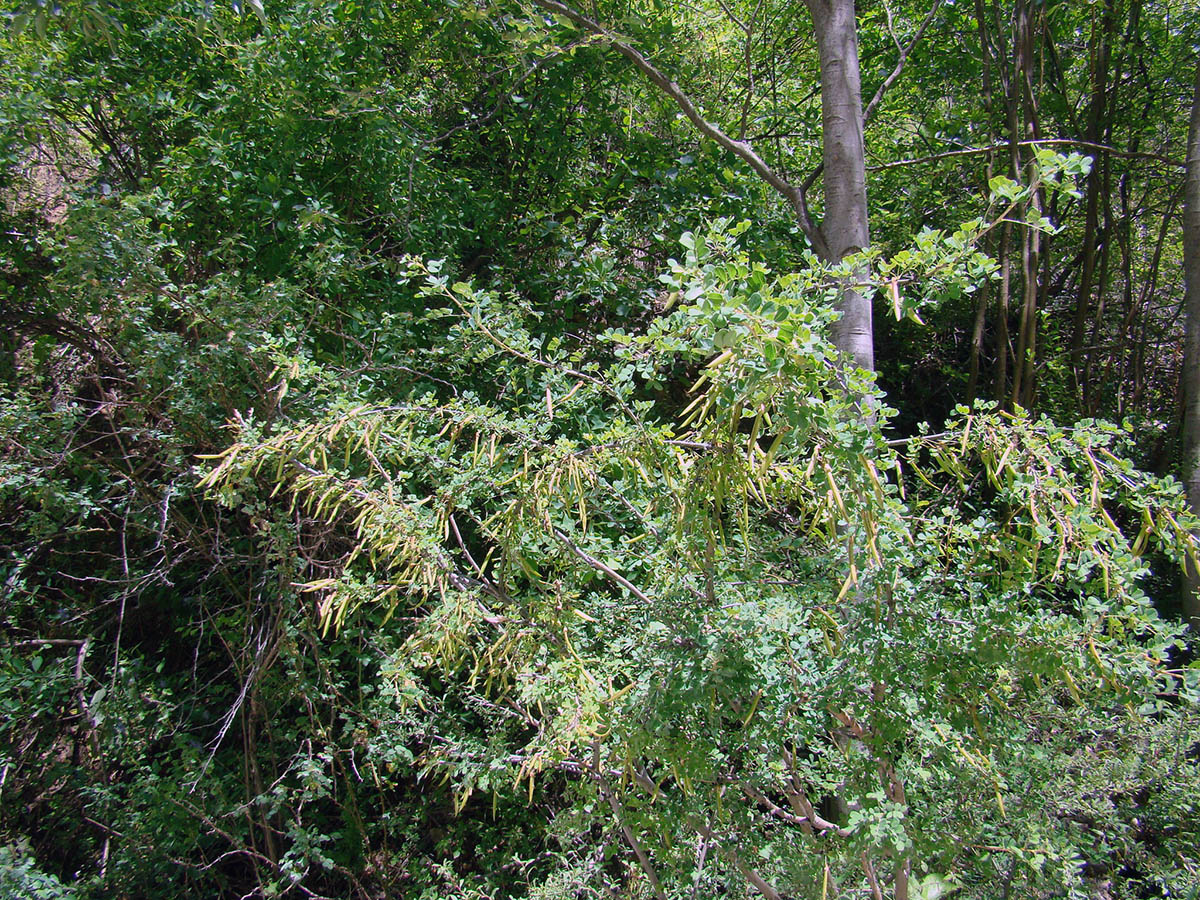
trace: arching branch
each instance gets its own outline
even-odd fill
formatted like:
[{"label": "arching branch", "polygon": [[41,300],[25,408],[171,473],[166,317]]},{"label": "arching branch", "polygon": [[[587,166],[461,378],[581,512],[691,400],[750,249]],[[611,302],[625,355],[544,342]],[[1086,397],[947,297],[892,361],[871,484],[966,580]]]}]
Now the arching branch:
[{"label": "arching branch", "polygon": [[[941,4],[941,0],[935,0],[925,18],[907,45],[902,47],[897,43],[900,50],[900,55],[896,65],[891,73],[878,88],[875,94],[863,113],[863,124],[864,128],[869,122],[881,101],[885,93],[898,78],[902,72],[908,57],[931,23]],[[888,12],[889,28],[891,16],[889,8]]]},{"label": "arching branch", "polygon": [[660,90],[674,101],[679,108],[700,133],[740,158],[764,181],[785,198],[794,209],[803,231],[820,257],[829,258],[828,245],[822,232],[811,220],[800,192],[762,159],[748,142],[732,138],[702,115],[693,100],[671,79],[654,65],[644,54],[594,20],[556,0],[532,0],[536,5],[546,11],[561,16],[579,28],[596,36],[622,54]]}]

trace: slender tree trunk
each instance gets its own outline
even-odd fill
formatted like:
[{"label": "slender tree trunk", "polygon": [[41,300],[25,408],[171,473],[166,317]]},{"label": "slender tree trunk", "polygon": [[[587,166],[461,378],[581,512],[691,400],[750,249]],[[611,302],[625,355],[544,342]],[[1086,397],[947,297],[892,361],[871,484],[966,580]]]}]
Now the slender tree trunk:
[{"label": "slender tree trunk", "polygon": [[[1015,353],[1012,347],[1008,324],[1012,293],[1012,225],[1007,220],[1003,227],[1001,246],[1001,283],[1000,300],[1001,314],[1006,318],[1003,329],[1005,340],[1005,381],[997,381],[997,400],[1005,401],[1008,355],[1011,355],[1012,368],[1013,397],[1018,396],[1023,363],[1023,348],[1020,339],[1024,331],[1024,322],[1018,327],[1018,343]],[[1021,182],[1020,141],[1022,137],[1019,109],[1019,83],[1020,71],[1019,66],[1010,72],[1006,80],[1006,120],[1009,136],[1011,178]],[[1025,207],[1023,203],[1016,211],[1018,218],[1024,218]]]},{"label": "slender tree trunk", "polygon": [[966,389],[966,401],[968,406],[973,405],[978,395],[979,380],[986,327],[986,315],[988,306],[990,302],[990,281],[985,280],[980,287],[972,333],[969,361],[969,370],[968,383]]},{"label": "slender tree trunk", "polygon": [[[1197,67],[1187,146],[1183,227],[1183,244],[1186,287],[1185,302],[1186,311],[1185,352],[1182,376],[1183,390],[1183,472],[1189,503],[1193,511],[1200,514],[1200,62]],[[1193,630],[1200,633],[1200,574],[1193,563],[1188,563],[1183,600],[1183,614]]]},{"label": "slender tree trunk", "polygon": [[[1023,181],[1020,142],[1023,138],[1021,108],[1022,44],[1023,1],[1018,0],[1010,26],[1011,48],[998,47],[993,55],[1003,95],[1003,119],[1002,132],[1008,137],[1009,177],[1018,182]],[[1023,357],[1014,349],[1010,329],[1013,291],[1013,224],[1006,219],[1002,228],[998,256],[1000,264],[1000,282],[997,300],[997,357],[993,396],[998,404],[1007,404],[1009,400],[1009,376],[1011,370],[1014,393],[1018,388]],[[1003,34],[998,21],[993,21],[993,33],[998,41]],[[1013,218],[1022,219],[1025,211],[1023,205],[1015,209]],[[994,6],[991,14],[996,20],[997,12]]]},{"label": "slender tree trunk", "polygon": [[[1012,404],[1028,406],[1033,395],[1036,346],[1036,333],[1040,266],[1040,232],[1025,227],[1022,231],[1022,302],[1013,372]],[[1009,86],[1009,121],[1013,142],[1019,141],[1023,132],[1035,140],[1040,138],[1036,93],[1033,82],[1035,66],[1034,51],[1035,18],[1037,14],[1028,0],[1018,0],[1014,12],[1014,67]],[[1022,215],[1031,207],[1040,214],[1043,209],[1042,195],[1039,189],[1022,210]],[[1013,146],[1013,178],[1022,181],[1022,168],[1018,148]]]},{"label": "slender tree trunk", "polygon": [[[1098,300],[1092,326],[1090,345],[1085,354],[1084,368],[1088,375],[1090,388],[1089,399],[1085,414],[1092,416],[1098,415],[1102,405],[1107,375],[1111,370],[1114,351],[1110,349],[1102,353],[1099,349],[1107,337],[1106,311],[1111,269],[1113,236],[1116,229],[1111,197],[1112,175],[1111,157],[1104,155],[1099,162],[1102,168],[1101,191],[1103,198],[1103,219],[1097,291]],[[1102,373],[1098,384],[1092,374],[1099,365]]]},{"label": "slender tree trunk", "polygon": [[994,400],[1001,404],[1006,398],[1009,360],[1012,350],[1009,329],[1009,317],[1011,282],[1011,261],[1010,257],[1011,225],[1008,221],[1002,227],[998,256],[1001,267],[1000,285],[998,295],[996,370],[994,385]]},{"label": "slender tree trunk", "polygon": [[1138,326],[1137,317],[1138,312],[1133,291],[1133,237],[1130,224],[1134,216],[1130,201],[1130,177],[1127,171],[1119,177],[1117,194],[1120,204],[1120,212],[1115,232],[1121,257],[1122,297],[1123,318],[1118,347],[1121,349],[1120,366],[1117,379],[1117,416],[1122,417],[1127,414],[1129,375],[1132,370],[1135,353],[1134,341]]},{"label": "slender tree trunk", "polygon": [[[836,261],[869,247],[869,236],[862,106],[856,17],[854,0],[805,0],[813,19],[820,60],[822,108],[824,215],[822,230],[831,257]],[[866,279],[855,276],[843,289],[840,304],[842,315],[834,330],[834,344],[862,368],[873,372],[874,364],[871,302],[856,284]]]},{"label": "slender tree trunk", "polygon": [[[1022,264],[1023,298],[1013,383],[1012,399],[1013,405],[1030,406],[1034,388],[1034,373],[1036,362],[1037,315],[1039,287],[1040,233],[1032,228],[1025,228],[1022,237]],[[1036,192],[1030,203],[1039,214],[1042,210]]]},{"label": "slender tree trunk", "polygon": [[[1083,261],[1075,307],[1070,350],[1073,386],[1081,411],[1087,408],[1088,385],[1084,351],[1088,328],[1088,319],[1091,311],[1099,235],[1100,165],[1094,165],[1086,181],[1086,206],[1083,245]],[[1115,22],[1115,0],[1106,0],[1101,26],[1094,26],[1090,67],[1092,71],[1091,98],[1084,139],[1091,143],[1100,143],[1105,135],[1108,104],[1109,63]]]},{"label": "slender tree trunk", "polygon": [[[973,405],[979,391],[980,374],[984,349],[988,306],[991,298],[990,281],[985,280],[980,289],[977,301],[976,314],[973,327],[969,361],[969,377],[966,391],[967,405]],[[984,108],[988,117],[990,142],[995,143],[994,132],[990,126],[993,107],[991,46],[983,4],[983,0],[975,0],[975,11],[979,40]],[[989,151],[986,161],[985,185],[990,183],[994,173],[994,154]]]}]

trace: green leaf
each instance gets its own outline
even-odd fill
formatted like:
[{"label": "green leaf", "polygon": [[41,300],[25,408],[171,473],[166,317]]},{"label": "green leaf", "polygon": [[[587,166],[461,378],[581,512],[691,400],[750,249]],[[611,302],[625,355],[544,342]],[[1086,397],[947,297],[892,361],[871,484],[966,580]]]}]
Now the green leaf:
[{"label": "green leaf", "polygon": [[737,332],[730,328],[722,328],[714,335],[713,342],[715,347],[723,349],[733,346],[737,340]]},{"label": "green leaf", "polygon": [[1009,201],[1013,201],[1019,198],[1024,191],[1022,185],[1003,175],[996,175],[989,180],[989,190],[994,197]]}]

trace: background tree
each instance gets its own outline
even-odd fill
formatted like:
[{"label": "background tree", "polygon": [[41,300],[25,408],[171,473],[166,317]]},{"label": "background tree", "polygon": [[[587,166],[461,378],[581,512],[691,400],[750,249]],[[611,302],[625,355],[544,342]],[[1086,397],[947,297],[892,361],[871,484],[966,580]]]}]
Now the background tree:
[{"label": "background tree", "polygon": [[[1198,66],[1187,144],[1187,171],[1184,192],[1184,230],[1183,247],[1186,287],[1186,336],[1183,372],[1184,473],[1189,502],[1194,510],[1200,503],[1200,66]],[[1196,568],[1190,567],[1185,587],[1184,615],[1194,628],[1200,628],[1200,593]]]},{"label": "background tree", "polygon": [[[585,12],[609,37],[519,5],[295,1],[258,9],[188,0],[37,6],[32,18],[0,36],[0,623],[0,891],[32,896],[665,897],[786,896],[1189,896],[1198,875],[1195,673],[1176,637],[1177,575],[1192,526],[1179,487],[1124,460],[1170,469],[1182,342],[1178,164],[1193,85],[1177,71],[1195,15],[1170,3],[860,5],[855,33],[874,126],[864,133],[872,188],[871,247],[850,262],[873,273],[878,386],[834,364],[832,320],[849,267],[808,254],[795,205],[733,148],[702,138],[673,95],[611,52],[612,35],[640,53],[734,141],[752,147],[786,185],[810,185],[813,221],[833,225],[821,178],[821,53],[811,11],[797,4],[597,4]],[[1056,416],[962,408],[975,354],[975,392],[1011,402],[1019,358],[1023,399]],[[1102,147],[1082,146],[1105,41],[1110,45]],[[1095,252],[1080,369],[1071,362],[1086,244]],[[1084,163],[1072,149],[1095,154],[1096,226],[1088,235]],[[1036,337],[1018,354],[1022,310],[1035,280]],[[1032,36],[1020,77],[1010,36],[1020,11]],[[1119,428],[1080,421],[1093,413],[1135,417]],[[1010,306],[997,303],[1007,258]]]}]

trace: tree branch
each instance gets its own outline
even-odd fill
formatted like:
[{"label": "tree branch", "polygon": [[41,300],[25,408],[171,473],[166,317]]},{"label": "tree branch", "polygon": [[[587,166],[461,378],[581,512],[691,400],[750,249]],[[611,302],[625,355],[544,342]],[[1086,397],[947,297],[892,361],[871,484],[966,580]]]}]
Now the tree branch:
[{"label": "tree branch", "polygon": [[746,795],[764,808],[770,815],[787,823],[807,827],[810,834],[813,828],[822,832],[832,832],[842,837],[847,837],[852,833],[847,829],[841,828],[817,815],[804,798],[795,798],[802,806],[803,815],[796,815],[780,807],[760,791],[743,781],[739,785]]},{"label": "tree branch", "polygon": [[863,870],[867,878],[870,888],[873,900],[883,900],[883,897],[879,882],[877,873],[868,853],[864,850],[861,855],[861,859]]},{"label": "tree branch", "polygon": [[828,258],[828,246],[821,231],[812,223],[799,191],[762,159],[747,141],[732,138],[702,115],[691,98],[671,79],[651,63],[639,50],[610,32],[601,24],[556,0],[532,0],[539,8],[562,17],[578,27],[597,36],[624,56],[656,86],[674,102],[700,133],[740,158],[764,181],[791,203],[799,219],[801,227],[816,251],[823,258]]},{"label": "tree branch", "polygon": [[[1060,146],[1077,147],[1117,158],[1150,160],[1181,169],[1185,168],[1184,162],[1159,154],[1144,152],[1122,151],[1107,145],[1075,139],[1045,139],[1015,142],[1015,146]],[[974,148],[966,148],[920,157],[909,158],[867,167],[869,171],[879,171],[959,157],[987,154],[999,150],[1007,149],[1014,144],[1006,141],[1002,143]]]},{"label": "tree branch", "polygon": [[622,815],[621,807],[599,766],[599,747],[598,743],[593,746],[593,759],[588,771],[600,790],[603,797],[608,804],[622,833],[645,875],[657,900],[668,900],[651,861]]},{"label": "tree branch", "polygon": [[[941,0],[935,0],[925,18],[905,48],[901,46],[899,58],[894,69],[879,87],[863,114],[863,127],[865,128],[881,101],[886,91],[899,77],[903,70],[909,55],[932,21],[941,4]],[[890,22],[890,9],[887,15]]]},{"label": "tree branch", "polygon": [[752,867],[744,862],[735,851],[729,850],[728,855],[747,881],[763,896],[769,900],[783,900],[783,896]]},{"label": "tree branch", "polygon": [[802,229],[809,238],[817,255],[824,260],[834,262],[823,233],[811,220],[807,200],[807,195],[817,178],[824,172],[824,163],[820,163],[796,190],[796,198],[795,207]]},{"label": "tree branch", "polygon": [[592,557],[577,546],[570,540],[566,533],[557,528],[552,528],[552,534],[561,542],[575,555],[588,565],[607,576],[612,580],[626,589],[637,598],[645,603],[650,604],[650,599],[638,588],[614,570]]}]

